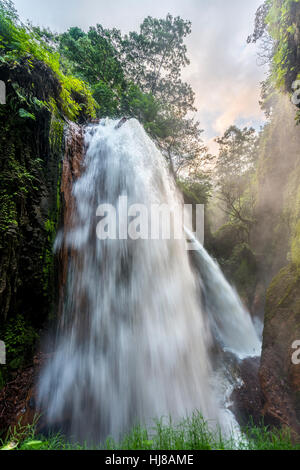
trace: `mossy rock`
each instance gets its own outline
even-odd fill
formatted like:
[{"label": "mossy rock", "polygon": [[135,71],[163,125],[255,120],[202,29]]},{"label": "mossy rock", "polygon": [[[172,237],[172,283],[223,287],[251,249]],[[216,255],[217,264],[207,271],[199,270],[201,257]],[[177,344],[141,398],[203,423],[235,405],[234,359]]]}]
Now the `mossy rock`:
[{"label": "mossy rock", "polygon": [[[57,112],[53,112],[45,106],[36,109],[35,119],[23,118],[18,112],[20,98],[18,94],[28,92],[27,100],[34,94],[38,100],[58,100],[61,89],[57,79],[45,64],[36,61],[30,69],[20,62],[16,67],[0,66],[3,77],[7,82],[7,105],[0,107],[0,170],[1,174],[0,189],[0,317],[1,334],[0,338],[8,343],[8,364],[2,370],[5,379],[9,378],[9,374],[31,361],[38,333],[52,313],[57,299],[55,260],[52,249],[61,214],[60,188],[63,154],[64,156],[64,134],[65,122]],[[13,333],[13,324],[17,323],[21,315],[24,324],[19,333]],[[11,106],[16,106],[15,114]]]},{"label": "mossy rock", "polygon": [[280,271],[271,283],[266,295],[266,309],[260,375],[262,387],[266,402],[265,409],[267,414],[279,416],[281,421],[287,424],[298,433],[300,432],[299,405],[300,379],[300,366],[292,363],[292,355],[294,351],[292,346],[295,341],[300,339],[300,278],[297,266],[290,264]]},{"label": "mossy rock", "polygon": [[292,264],[282,269],[272,281],[267,291],[266,300],[266,312],[265,310],[266,320],[270,320],[275,313],[277,308],[288,308],[293,307],[294,311],[300,315],[300,273],[299,273],[296,265]]},{"label": "mossy rock", "polygon": [[292,261],[295,265],[296,266],[299,273],[300,275],[300,221],[299,221],[296,227],[295,233],[291,244],[291,255]]}]

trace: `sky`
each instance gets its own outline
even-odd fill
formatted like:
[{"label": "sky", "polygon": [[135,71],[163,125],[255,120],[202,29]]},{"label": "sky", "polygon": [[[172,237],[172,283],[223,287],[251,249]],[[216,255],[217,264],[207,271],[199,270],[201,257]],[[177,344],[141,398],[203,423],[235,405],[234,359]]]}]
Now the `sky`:
[{"label": "sky", "polygon": [[53,31],[62,32],[72,26],[78,26],[85,30],[90,26],[99,23],[108,28],[116,27],[125,33],[138,29],[145,16],[164,17],[170,12],[173,16],[179,16],[192,22],[192,32],[186,41],[190,63],[183,71],[183,79],[192,85],[196,95],[197,118],[204,132],[202,137],[212,153],[216,153],[218,146],[213,140],[222,134],[232,123],[241,126],[253,126],[258,129],[263,124],[264,116],[259,106],[260,82],[264,79],[266,70],[257,64],[257,46],[246,44],[247,36],[253,32],[255,13],[263,0],[112,0],[13,0],[22,20],[30,19],[35,25],[50,27]]}]

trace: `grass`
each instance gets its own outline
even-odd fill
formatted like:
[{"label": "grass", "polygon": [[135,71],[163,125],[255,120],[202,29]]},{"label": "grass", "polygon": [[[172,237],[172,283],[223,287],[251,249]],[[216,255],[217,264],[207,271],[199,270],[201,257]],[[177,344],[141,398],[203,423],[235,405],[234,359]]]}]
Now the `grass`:
[{"label": "grass", "polygon": [[39,435],[36,430],[38,418],[34,424],[26,426],[19,425],[11,429],[5,439],[1,443],[1,450],[86,450],[90,449],[97,450],[199,450],[300,450],[300,444],[293,443],[288,429],[272,430],[266,426],[262,425],[258,427],[251,425],[243,429],[240,437],[224,436],[219,429],[213,430],[203,418],[200,413],[194,413],[191,417],[183,420],[178,424],[174,424],[171,419],[167,420],[163,419],[155,421],[153,427],[149,430],[140,426],[135,427],[118,442],[111,438],[107,439],[105,443],[92,447],[85,444],[70,443],[61,433],[45,436]]}]

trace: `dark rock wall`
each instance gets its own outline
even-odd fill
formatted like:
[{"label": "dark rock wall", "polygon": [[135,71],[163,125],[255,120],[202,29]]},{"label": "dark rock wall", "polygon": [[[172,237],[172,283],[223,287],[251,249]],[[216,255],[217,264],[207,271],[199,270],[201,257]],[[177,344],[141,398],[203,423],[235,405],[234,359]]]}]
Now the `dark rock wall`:
[{"label": "dark rock wall", "polygon": [[294,341],[300,340],[300,273],[295,265],[290,265],[280,271],[273,281],[267,293],[264,335],[260,372],[260,381],[265,403],[263,411],[264,415],[272,417],[281,425],[286,425],[292,428],[294,432],[300,435],[300,365],[292,363],[292,356],[295,351],[292,347]]},{"label": "dark rock wall", "polygon": [[57,287],[55,259],[51,250],[60,218],[61,203],[60,198],[60,185],[64,144],[64,132],[65,124],[62,118],[45,106],[38,106],[34,117],[22,117],[19,111],[23,101],[33,98],[20,97],[20,91],[28,88],[35,89],[35,97],[39,100],[56,96],[59,84],[49,70],[44,70],[45,66],[36,64],[33,72],[19,66],[10,70],[0,68],[0,79],[5,80],[7,87],[7,105],[2,105],[0,111],[0,293],[0,339],[5,341],[7,349],[7,367],[1,367],[2,376],[9,378],[11,371],[21,367],[31,360],[39,333],[55,306]]}]

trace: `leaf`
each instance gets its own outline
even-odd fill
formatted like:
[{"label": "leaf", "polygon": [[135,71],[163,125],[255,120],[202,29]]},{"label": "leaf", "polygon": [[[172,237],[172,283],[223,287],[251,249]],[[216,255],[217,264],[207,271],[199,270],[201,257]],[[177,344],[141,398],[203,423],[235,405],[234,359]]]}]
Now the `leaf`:
[{"label": "leaf", "polygon": [[32,441],[28,442],[22,446],[22,450],[38,450],[42,448],[44,442],[40,441],[35,440],[37,441]]},{"label": "leaf", "polygon": [[18,443],[16,442],[10,442],[10,443],[0,449],[2,451],[7,451],[14,450],[18,445]]},{"label": "leaf", "polygon": [[19,116],[22,118],[29,118],[33,120],[37,119],[36,118],[34,114],[30,113],[24,109],[22,108],[20,108],[19,111]]},{"label": "leaf", "polygon": [[32,101],[36,107],[41,109],[41,108],[45,107],[45,103],[43,101],[39,100],[35,97],[34,97]]}]

